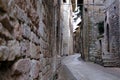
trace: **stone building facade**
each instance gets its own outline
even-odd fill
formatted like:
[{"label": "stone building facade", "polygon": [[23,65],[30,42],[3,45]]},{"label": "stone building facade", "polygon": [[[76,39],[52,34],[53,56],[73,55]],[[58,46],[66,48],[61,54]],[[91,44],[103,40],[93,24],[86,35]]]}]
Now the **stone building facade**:
[{"label": "stone building facade", "polygon": [[73,49],[74,53],[81,53],[80,50],[81,49],[80,44],[81,44],[80,41],[80,27],[79,27],[77,28],[76,29],[76,30],[73,35],[73,47],[74,45]]},{"label": "stone building facade", "polygon": [[63,42],[62,47],[63,48],[62,55],[74,54],[73,53],[73,30],[72,26],[73,28],[72,21],[72,5],[69,4],[73,4],[71,2],[71,0],[61,0],[61,13],[60,11],[61,14],[60,25],[62,29],[63,32],[62,33],[63,39],[62,37]]},{"label": "stone building facade", "polygon": [[82,44],[80,44],[82,47],[81,55],[84,60],[88,61],[92,61],[99,64],[106,66],[119,66],[120,62],[119,54],[120,52],[120,48],[119,42],[120,44],[120,37],[119,39],[120,34],[119,27],[120,26],[119,23],[119,2],[120,4],[119,0],[84,0],[83,4],[83,15],[81,24],[82,24],[80,31],[81,38]]},{"label": "stone building facade", "polygon": [[[98,49],[99,43],[99,39],[97,38],[103,34],[101,34],[99,33],[98,26],[99,23],[104,21],[104,15],[103,11],[102,11],[104,7],[103,4],[103,0],[83,0],[83,6],[82,15],[83,13],[82,18],[82,24],[80,33],[81,37],[82,45],[81,43],[82,47],[82,51],[81,55],[82,53],[82,58],[84,58],[87,62],[88,60],[96,62],[101,62],[101,57],[100,53],[101,55],[99,48]],[[99,15],[99,19],[98,17]]]},{"label": "stone building facade", "polygon": [[104,36],[103,51],[104,54],[103,55],[104,60],[103,60],[106,65],[115,66],[119,66],[120,64],[120,56],[119,58],[120,52],[120,36],[119,25],[120,27],[119,22],[119,15],[120,17],[119,12],[119,0],[106,0],[105,3],[105,9],[106,7],[105,14],[105,18],[104,22],[105,22],[104,26],[105,26],[104,28],[105,32]]},{"label": "stone building facade", "polygon": [[[54,80],[57,76],[56,72],[57,73],[59,69],[60,61],[60,56],[62,52],[63,48],[63,37],[64,39],[63,32],[63,28],[60,24],[60,20],[61,16],[60,9],[61,9],[59,0],[10,0],[0,0],[0,80]],[[73,26],[71,26],[70,31],[72,27]]]}]

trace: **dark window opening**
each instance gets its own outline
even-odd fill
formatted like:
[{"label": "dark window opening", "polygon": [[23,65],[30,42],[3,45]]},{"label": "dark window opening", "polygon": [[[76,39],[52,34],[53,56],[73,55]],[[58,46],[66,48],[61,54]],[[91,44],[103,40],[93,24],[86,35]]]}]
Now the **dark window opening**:
[{"label": "dark window opening", "polygon": [[88,10],[89,9],[85,8],[85,12],[88,12]]},{"label": "dark window opening", "polygon": [[80,9],[81,13],[80,13],[82,16],[83,7],[82,3],[83,5],[83,0],[77,0],[77,5]]},{"label": "dark window opening", "polygon": [[59,35],[59,25],[57,24],[59,24],[57,20],[57,23],[56,32],[56,36],[58,39]]},{"label": "dark window opening", "polygon": [[116,9],[116,6],[114,6],[114,9]]},{"label": "dark window opening", "polygon": [[63,0],[64,3],[66,3],[66,0]]},{"label": "dark window opening", "polygon": [[99,40],[100,46],[102,46],[102,44],[101,40]]},{"label": "dark window opening", "polygon": [[102,42],[103,41],[99,40],[100,46],[100,50],[102,53]]},{"label": "dark window opening", "polygon": [[81,4],[83,4],[83,0],[77,0],[78,5]]},{"label": "dark window opening", "polygon": [[110,48],[109,41],[109,24],[107,24],[107,50],[109,53],[110,49],[109,46]]},{"label": "dark window opening", "polygon": [[104,34],[104,22],[100,22],[99,24],[98,22],[98,30],[100,35]]},{"label": "dark window opening", "polygon": [[105,23],[107,20],[107,14],[105,17]]}]

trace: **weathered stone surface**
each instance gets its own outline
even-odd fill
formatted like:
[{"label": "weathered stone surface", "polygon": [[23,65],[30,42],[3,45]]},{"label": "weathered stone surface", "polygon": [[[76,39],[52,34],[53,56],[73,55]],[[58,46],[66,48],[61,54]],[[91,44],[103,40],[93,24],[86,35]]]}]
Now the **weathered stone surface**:
[{"label": "weathered stone surface", "polygon": [[41,71],[39,74],[39,80],[43,80],[43,76]]},{"label": "weathered stone surface", "polygon": [[40,46],[37,46],[36,50],[37,48],[37,53],[39,53],[39,57],[40,59],[40,55],[41,51]]},{"label": "weathered stone surface", "polygon": [[9,48],[6,46],[0,46],[0,61],[4,61],[8,59],[9,55]]},{"label": "weathered stone surface", "polygon": [[20,46],[19,42],[15,40],[10,40],[12,41],[8,41],[8,46],[10,50],[10,54],[12,54],[16,57],[20,57],[21,53],[20,55]]},{"label": "weathered stone surface", "polygon": [[49,65],[50,63],[49,59],[50,60],[51,59],[47,58],[46,59],[46,65]]},{"label": "weathered stone surface", "polygon": [[32,8],[31,7],[28,11],[28,16],[31,20],[34,25],[38,28],[39,26],[39,17],[36,11]]},{"label": "weathered stone surface", "polygon": [[44,76],[47,71],[47,67],[45,66],[42,70],[42,71],[43,74]]},{"label": "weathered stone surface", "polygon": [[28,18],[26,13],[16,5],[14,9],[15,9],[16,13],[15,12],[15,17],[19,19],[21,22],[25,22],[27,24],[31,24],[31,22],[29,18]]},{"label": "weathered stone surface", "polygon": [[6,41],[2,38],[0,38],[0,45],[5,45],[6,43]]},{"label": "weathered stone surface", "polygon": [[45,50],[44,52],[44,56],[45,58],[49,58],[53,55],[49,54],[48,50]]},{"label": "weathered stone surface", "polygon": [[26,24],[24,24],[20,27],[22,27],[22,35],[25,39],[26,38],[30,40],[31,36],[31,32],[30,27]]},{"label": "weathered stone surface", "polygon": [[45,33],[44,30],[45,25],[43,23],[39,23],[39,27],[37,31],[37,34],[41,37],[43,37]]},{"label": "weathered stone surface", "polygon": [[21,75],[16,77],[15,79],[18,80],[34,80],[29,77],[29,73],[25,73],[27,74],[21,74]]},{"label": "weathered stone surface", "polygon": [[21,46],[20,51],[22,55],[23,56],[30,56],[30,44],[28,40],[24,40],[20,42],[20,48]]},{"label": "weathered stone surface", "polygon": [[10,22],[8,15],[5,15],[0,18],[0,22],[1,22],[3,26],[11,32],[13,31],[13,27]]},{"label": "weathered stone surface", "polygon": [[39,44],[39,40],[35,33],[31,32],[31,41],[35,43],[35,44]]},{"label": "weathered stone surface", "polygon": [[16,56],[14,53],[9,53],[8,60],[9,61],[14,61]]},{"label": "weathered stone surface", "polygon": [[7,5],[5,5],[5,1],[1,0],[0,1],[0,12],[5,13],[7,12]]},{"label": "weathered stone surface", "polygon": [[39,59],[40,57],[40,53],[38,48],[40,48],[33,43],[30,43],[30,54],[31,58]]},{"label": "weathered stone surface", "polygon": [[0,24],[0,37],[3,38],[8,39],[6,40],[12,39],[12,36],[6,28],[5,29],[1,23]]},{"label": "weathered stone surface", "polygon": [[16,23],[14,29],[14,35],[15,39],[20,40],[22,39],[22,29],[20,24],[18,23]]},{"label": "weathered stone surface", "polygon": [[39,41],[39,43],[43,49],[48,50],[48,46],[49,46],[48,42],[47,42],[42,38],[40,38]]},{"label": "weathered stone surface", "polygon": [[33,79],[37,78],[39,75],[40,69],[40,65],[39,61],[33,60],[31,62],[30,75]]},{"label": "weathered stone surface", "polygon": [[53,74],[52,70],[50,70],[46,72],[47,73],[43,75],[43,80],[45,80],[52,79],[53,75]]},{"label": "weathered stone surface", "polygon": [[[11,21],[16,21],[17,19],[15,16],[16,12],[15,8],[16,4],[15,6],[15,0],[3,0],[8,2],[5,3],[8,5],[7,10],[8,13],[9,11],[9,16]],[[9,6],[8,4],[9,2]]]},{"label": "weathered stone surface", "polygon": [[46,59],[44,57],[42,60],[42,63],[43,69],[46,65]]},{"label": "weathered stone surface", "polygon": [[14,73],[15,74],[21,74],[28,73],[30,69],[30,65],[31,65],[30,59],[21,59],[19,60],[15,63],[13,67]]},{"label": "weathered stone surface", "polygon": [[30,4],[28,4],[29,0],[28,1],[26,0],[15,0],[15,2],[20,8],[26,12],[28,7],[29,8],[30,8]]},{"label": "weathered stone surface", "polygon": [[[30,27],[33,32],[37,35],[37,28],[33,25],[30,26]],[[38,37],[39,37],[39,36],[38,35]]]}]

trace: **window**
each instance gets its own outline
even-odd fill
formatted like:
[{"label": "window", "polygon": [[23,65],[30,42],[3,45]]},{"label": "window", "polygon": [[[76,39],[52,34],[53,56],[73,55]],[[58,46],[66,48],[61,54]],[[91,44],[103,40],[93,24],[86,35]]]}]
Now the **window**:
[{"label": "window", "polygon": [[88,12],[88,10],[89,9],[85,8],[85,12]]},{"label": "window", "polygon": [[116,10],[116,6],[114,6],[115,11]]},{"label": "window", "polygon": [[99,23],[98,22],[98,27],[99,33],[100,35],[104,34],[104,22],[103,21]]},{"label": "window", "polygon": [[105,17],[105,23],[107,20],[107,14]]},{"label": "window", "polygon": [[66,3],[66,0],[63,0],[64,3]]}]

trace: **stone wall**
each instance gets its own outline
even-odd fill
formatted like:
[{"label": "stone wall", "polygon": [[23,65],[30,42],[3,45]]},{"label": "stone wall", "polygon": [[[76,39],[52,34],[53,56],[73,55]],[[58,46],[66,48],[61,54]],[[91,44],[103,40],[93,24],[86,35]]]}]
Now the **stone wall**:
[{"label": "stone wall", "polygon": [[73,28],[72,23],[72,5],[68,5],[68,4],[72,4],[71,1],[72,0],[66,0],[66,2],[63,2],[63,0],[61,0],[61,13],[60,11],[61,15],[60,20],[60,25],[62,28],[62,37],[63,35],[62,41],[63,39],[62,47],[63,49],[62,54],[65,55],[73,54],[73,30],[72,26]]},{"label": "stone wall", "polygon": [[[61,47],[59,47],[59,51],[57,46],[61,46],[60,43],[61,41],[62,43],[61,36],[56,35],[58,29],[59,34],[61,34],[61,29],[59,25],[59,18],[56,18],[60,16],[59,7],[59,2],[55,2],[54,0],[0,0],[0,80],[49,80],[54,78],[55,73],[56,73],[60,63],[59,56],[57,55],[60,55]],[[58,38],[59,42],[57,42]]]},{"label": "stone wall", "polygon": [[[120,15],[120,0],[119,1],[119,6],[118,4],[119,8],[119,13],[118,14]],[[119,33],[120,31],[120,16],[119,17]],[[119,50],[120,52],[120,48],[119,46]],[[120,36],[119,39],[120,41]],[[120,44],[120,43],[119,42],[119,44]],[[120,55],[119,56],[120,58]]]},{"label": "stone wall", "polygon": [[119,25],[119,0],[114,0],[110,3],[108,4],[107,5],[108,1],[106,1],[106,5],[105,6],[109,8],[106,10],[105,25],[104,30],[105,28],[105,33],[104,44],[104,48],[103,50],[104,54],[103,56],[105,60],[104,59],[104,63],[106,66],[109,65],[118,66],[120,63],[119,64],[120,56],[119,58],[120,48],[119,50],[120,44],[120,40],[119,36],[120,38]]},{"label": "stone wall", "polygon": [[73,47],[74,45],[73,51],[74,49],[74,53],[81,53],[81,40],[80,31],[80,27],[76,28],[76,31],[74,33],[74,37],[73,35],[74,40],[73,38],[74,44]]},{"label": "stone wall", "polygon": [[[82,35],[83,35],[81,39],[83,40],[83,44],[80,45],[83,45],[83,50],[82,57],[86,59],[84,60],[89,60],[94,62],[97,63],[101,64],[105,66],[119,66],[120,62],[120,56],[119,58],[120,48],[120,40],[119,35],[120,37],[119,24],[119,0],[93,0],[95,1],[91,0],[90,1],[84,0],[84,4],[90,3],[87,5],[84,5],[83,12],[83,29],[80,30],[81,33],[82,31]],[[91,4],[94,3],[94,5],[88,5],[90,4]],[[99,15],[99,19],[98,17]]]},{"label": "stone wall", "polygon": [[[89,0],[84,0],[83,13],[83,15],[82,20],[83,18],[82,26],[83,28],[81,30],[82,34],[82,38],[81,38],[83,42],[84,43],[80,45],[83,45],[83,49],[82,53],[83,51],[82,55],[83,55],[82,57],[86,59],[84,60],[89,60],[94,62],[98,62],[100,61],[99,57],[100,58],[101,53],[99,53],[99,49],[96,48],[99,46],[99,42],[98,44],[99,41],[98,36],[100,36],[98,30],[98,23],[103,21],[104,19],[104,14],[103,10],[104,6],[100,4],[103,4],[103,0],[96,0],[92,1],[94,0],[91,0],[87,1]],[[99,19],[98,17],[99,15]],[[93,4],[95,5],[92,5]]]}]

